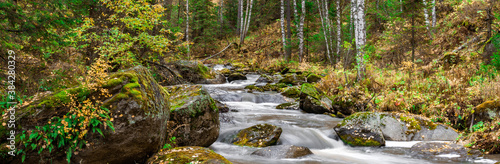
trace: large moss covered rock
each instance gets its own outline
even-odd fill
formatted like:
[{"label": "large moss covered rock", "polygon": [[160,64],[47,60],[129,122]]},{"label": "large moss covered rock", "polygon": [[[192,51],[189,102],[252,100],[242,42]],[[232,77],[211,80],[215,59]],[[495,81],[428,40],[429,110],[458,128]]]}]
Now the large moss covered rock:
[{"label": "large moss covered rock", "polygon": [[330,99],[327,96],[312,85],[308,83],[304,83],[306,84],[302,84],[300,92],[300,101],[299,105],[302,110],[309,113],[315,113],[319,114],[328,113],[333,113],[331,103],[332,103]]},{"label": "large moss covered rock", "polygon": [[268,124],[259,124],[242,130],[238,132],[235,138],[232,143],[236,145],[244,146],[257,147],[264,147],[276,144],[282,132],[282,130],[280,127]]},{"label": "large moss covered rock", "polygon": [[322,77],[318,75],[314,74],[309,74],[307,77],[307,82],[311,83],[315,82],[319,82],[320,81]]},{"label": "large moss covered rock", "polygon": [[203,89],[201,85],[179,85],[175,86],[164,87],[170,92],[171,110],[169,125],[170,129],[176,129],[168,132],[170,136],[175,136],[177,145],[182,146],[200,146],[207,147],[217,140],[220,126],[218,109],[214,100],[210,96],[207,91]]},{"label": "large moss covered rock", "polygon": [[[134,161],[145,161],[147,157],[156,152],[166,142],[167,124],[170,113],[170,107],[166,92],[153,78],[148,69],[142,66],[138,66],[133,68],[112,74],[107,78],[104,84],[96,86],[92,90],[82,86],[61,91],[41,99],[19,110],[16,121],[20,131],[36,131],[36,126],[40,127],[48,125],[57,118],[62,117],[75,108],[69,108],[67,104],[71,102],[89,100],[101,105],[109,110],[111,118],[107,119],[114,124],[114,131],[108,127],[100,126],[103,136],[96,132],[92,133],[89,131],[87,137],[83,138],[87,144],[83,144],[82,148],[72,149],[71,163],[134,163]],[[61,147],[57,145],[60,140],[55,140],[52,152],[45,150],[39,155],[38,152],[28,149],[22,145],[18,145],[18,149],[22,149],[27,152],[26,163],[66,163],[67,144]],[[11,162],[14,163],[20,163],[20,157]],[[7,137],[2,136],[2,139]]]},{"label": "large moss covered rock", "polygon": [[189,147],[178,147],[171,149],[164,149],[159,152],[147,160],[146,164],[167,164],[165,163],[180,164],[196,163],[205,164],[231,164],[231,162],[226,159],[222,156],[218,154],[207,148],[200,147],[194,146]]},{"label": "large moss covered rock", "polygon": [[313,154],[310,150],[309,148],[300,146],[288,145],[279,145],[275,146],[270,146],[256,151],[251,154],[265,157],[270,158],[278,159],[285,158],[297,158],[312,154]]},{"label": "large moss covered rock", "polygon": [[[371,140],[380,141],[379,143],[384,140],[397,141],[453,141],[458,137],[458,133],[450,127],[445,125],[433,122],[427,118],[415,115],[394,113],[362,112],[358,112],[346,118],[334,128],[340,138],[349,145],[358,146],[364,146],[373,145]],[[358,136],[364,136],[361,138]]]},{"label": "large moss covered rock", "polygon": [[475,114],[474,112],[475,116],[474,122],[478,122],[482,121],[485,122],[493,120],[497,118],[500,118],[500,101],[485,101],[485,102],[477,106],[476,105]]},{"label": "large moss covered rock", "polygon": [[158,80],[161,85],[172,85],[192,83],[195,84],[221,84],[226,82],[224,75],[217,73],[211,69],[205,66],[199,61],[194,61],[181,60],[173,62],[160,66],[156,65],[156,70],[157,68],[156,74],[158,74]]},{"label": "large moss covered rock", "polygon": [[227,79],[228,81],[229,82],[237,80],[247,80],[247,77],[244,75],[240,73],[233,73],[229,75]]}]

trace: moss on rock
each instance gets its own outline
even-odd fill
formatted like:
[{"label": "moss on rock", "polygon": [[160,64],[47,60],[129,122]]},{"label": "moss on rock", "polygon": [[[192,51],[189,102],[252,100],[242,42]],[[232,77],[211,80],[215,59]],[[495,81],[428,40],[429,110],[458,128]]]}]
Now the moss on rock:
[{"label": "moss on rock", "polygon": [[282,130],[280,127],[268,124],[259,124],[242,130],[238,133],[232,143],[236,145],[242,146],[259,147],[264,147],[276,144],[282,132]]},{"label": "moss on rock", "polygon": [[178,147],[171,149],[164,149],[159,152],[148,159],[149,160],[145,163],[152,164],[175,163],[181,164],[196,163],[211,163],[228,164],[232,163],[226,159],[222,156],[207,148],[194,146],[189,147]]}]

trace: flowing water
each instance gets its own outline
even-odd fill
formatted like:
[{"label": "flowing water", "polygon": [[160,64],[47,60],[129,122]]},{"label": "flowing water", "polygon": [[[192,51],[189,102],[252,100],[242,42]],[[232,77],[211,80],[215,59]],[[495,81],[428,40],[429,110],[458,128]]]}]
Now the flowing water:
[{"label": "flowing water", "polygon": [[[351,147],[344,145],[342,141],[334,139],[336,137],[333,127],[343,120],[339,118],[334,118],[326,115],[305,113],[299,110],[282,110],[274,108],[281,103],[292,101],[275,92],[255,93],[247,93],[243,88],[248,85],[254,84],[260,75],[247,75],[248,80],[234,81],[231,83],[212,85],[204,85],[214,99],[216,99],[224,103],[230,108],[230,112],[221,114],[221,126],[219,140],[209,147],[216,152],[222,155],[235,164],[286,164],[290,163],[305,164],[342,163],[350,164],[354,163],[365,164],[377,163],[384,164],[408,163],[412,164],[435,163],[443,164],[446,163],[495,163],[499,156],[492,156],[487,159],[478,159],[465,162],[457,162],[453,160],[457,156],[453,154],[437,156],[433,159],[421,159],[413,158],[409,153],[409,147],[419,142],[387,142],[385,147],[380,148],[358,147]],[[250,154],[260,148],[256,148],[244,147],[233,145],[227,140],[239,130],[261,123],[266,123],[275,125],[281,127],[283,130],[278,144],[302,146],[309,147],[314,154],[296,159],[275,159],[253,155]]]}]

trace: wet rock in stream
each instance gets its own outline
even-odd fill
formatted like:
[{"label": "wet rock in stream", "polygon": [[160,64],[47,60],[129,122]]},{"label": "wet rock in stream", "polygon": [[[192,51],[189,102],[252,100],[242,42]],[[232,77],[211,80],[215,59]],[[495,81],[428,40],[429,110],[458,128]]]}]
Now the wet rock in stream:
[{"label": "wet rock in stream", "polygon": [[276,146],[272,146],[261,149],[256,151],[251,154],[254,155],[263,156],[265,157],[277,159],[284,158],[297,158],[312,154],[313,154],[310,150],[309,148],[300,146],[288,145],[278,145]]}]

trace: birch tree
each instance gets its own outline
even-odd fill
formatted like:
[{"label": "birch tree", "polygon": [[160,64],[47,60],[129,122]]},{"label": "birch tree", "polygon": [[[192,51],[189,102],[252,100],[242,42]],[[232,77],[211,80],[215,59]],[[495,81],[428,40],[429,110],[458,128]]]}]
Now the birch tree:
[{"label": "birch tree", "polygon": [[423,6],[425,20],[426,28],[429,33],[429,37],[433,37],[432,36],[430,33],[430,24],[429,17],[427,9],[427,1],[425,0],[423,0],[424,8]]},{"label": "birch tree", "polygon": [[241,35],[241,29],[242,23],[241,25],[242,19],[242,14],[243,10],[242,12],[243,6],[243,0],[238,0],[238,6],[237,21],[236,20],[237,24],[237,30],[236,30],[238,35]]},{"label": "birch tree", "polygon": [[281,22],[280,20],[281,26],[282,39],[283,47],[283,51],[285,51],[286,47],[285,32],[284,23],[285,19],[284,8],[284,0],[281,0],[281,20],[280,18]]},{"label": "birch tree", "polygon": [[341,19],[340,4],[340,0],[337,0],[336,3],[336,14],[337,18],[336,16],[337,26],[337,34],[336,32],[337,38],[337,44],[336,53],[339,60],[340,58],[340,48],[342,40],[341,39]]},{"label": "birch tree", "polygon": [[364,4],[364,0],[358,0],[356,1],[355,12],[356,17],[355,22],[355,32],[356,44],[357,52],[356,59],[358,67],[358,81],[362,80],[364,77],[365,72],[364,57],[364,51],[363,49],[365,45],[366,39],[365,17],[364,13],[364,9],[365,5]]},{"label": "birch tree", "polygon": [[331,57],[330,50],[330,43],[328,35],[329,34],[327,26],[328,22],[327,23],[324,17],[325,17],[324,11],[324,7],[323,4],[325,3],[320,3],[320,1],[318,0],[317,1],[319,7],[318,8],[320,14],[320,18],[323,30],[324,37],[327,51],[327,58],[330,63],[333,64]]},{"label": "birch tree", "polygon": [[437,1],[433,0],[432,5],[432,27],[434,28],[436,24],[436,2]]},{"label": "birch tree", "polygon": [[303,55],[304,39],[304,22],[306,13],[305,0],[302,0],[301,7],[301,12],[299,28],[299,35],[298,33],[299,41],[299,62],[302,62]]},{"label": "birch tree", "polygon": [[189,35],[189,0],[186,0],[186,35],[187,49],[187,53],[189,59],[190,56],[190,50]]},{"label": "birch tree", "polygon": [[247,0],[247,7],[245,16],[245,20],[243,21],[242,22],[242,31],[240,35],[240,45],[244,44],[244,40],[248,31],[249,26],[251,17],[251,12],[253,5],[253,0]]}]

